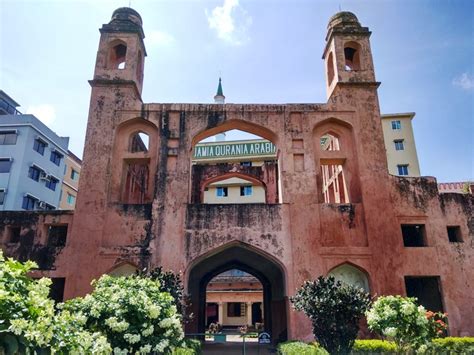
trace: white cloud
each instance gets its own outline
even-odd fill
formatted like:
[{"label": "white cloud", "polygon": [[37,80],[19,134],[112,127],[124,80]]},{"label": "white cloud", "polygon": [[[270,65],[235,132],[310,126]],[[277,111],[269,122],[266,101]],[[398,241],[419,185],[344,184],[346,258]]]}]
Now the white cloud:
[{"label": "white cloud", "polygon": [[223,5],[215,7],[210,14],[205,10],[206,15],[210,28],[216,30],[218,38],[235,45],[239,45],[243,44],[249,40],[249,37],[247,31],[252,22],[252,18],[248,14],[239,4],[239,0],[224,0]]},{"label": "white cloud", "polygon": [[56,114],[55,109],[52,105],[46,104],[40,104],[40,105],[28,107],[27,112],[27,114],[32,114],[42,121],[44,123],[47,125],[51,124],[55,119],[56,118]]},{"label": "white cloud", "polygon": [[152,31],[147,31],[146,36],[145,42],[150,45],[153,46],[167,46],[172,44],[175,42],[175,38],[170,34],[162,31],[154,30],[150,30]]},{"label": "white cloud", "polygon": [[469,73],[465,72],[466,73],[463,73],[459,76],[453,79],[452,84],[465,90],[470,90],[474,89],[474,76]]}]

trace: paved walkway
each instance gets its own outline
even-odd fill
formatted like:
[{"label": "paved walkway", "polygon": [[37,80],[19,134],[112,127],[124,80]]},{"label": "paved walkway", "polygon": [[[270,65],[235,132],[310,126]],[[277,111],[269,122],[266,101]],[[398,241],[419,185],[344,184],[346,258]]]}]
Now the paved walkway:
[{"label": "paved walkway", "polygon": [[[203,345],[203,355],[243,355],[243,342],[231,342],[221,343],[205,342]],[[245,347],[245,355],[265,355],[276,354],[276,352],[265,346],[261,345],[260,346],[255,342],[246,342]]]}]

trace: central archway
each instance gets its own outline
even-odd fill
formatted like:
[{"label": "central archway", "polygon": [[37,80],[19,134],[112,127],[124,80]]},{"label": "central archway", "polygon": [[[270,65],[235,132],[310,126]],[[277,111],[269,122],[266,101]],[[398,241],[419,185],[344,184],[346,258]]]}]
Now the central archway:
[{"label": "central archway", "polygon": [[203,333],[205,329],[206,305],[206,289],[209,281],[217,275],[232,269],[238,269],[253,275],[259,280],[263,287],[264,317],[264,329],[271,334],[273,342],[287,340],[287,305],[285,291],[285,280],[283,268],[271,257],[244,243],[233,243],[221,249],[207,254],[195,261],[188,272],[188,292],[191,298],[191,310],[194,315],[193,320],[185,326],[188,333]]}]

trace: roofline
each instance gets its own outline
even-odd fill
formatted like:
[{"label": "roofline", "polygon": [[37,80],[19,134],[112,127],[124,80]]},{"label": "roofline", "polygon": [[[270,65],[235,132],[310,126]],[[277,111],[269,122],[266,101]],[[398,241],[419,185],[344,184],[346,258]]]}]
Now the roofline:
[{"label": "roofline", "polygon": [[388,118],[392,118],[396,117],[399,118],[407,117],[411,119],[413,119],[416,114],[415,112],[407,112],[405,113],[395,113],[385,114],[381,114],[381,118],[383,119]]},{"label": "roofline", "polygon": [[[23,123],[14,123],[10,124],[6,123],[2,123],[0,124],[0,128],[1,130],[4,126],[7,130],[9,126],[10,127],[30,127],[40,134],[47,138],[54,146],[58,150],[67,155],[68,150],[67,149],[62,147],[49,135],[45,133],[39,128],[34,124],[30,122],[25,122]],[[43,125],[59,138],[59,139],[63,138],[67,138],[68,140],[68,146],[69,144],[69,137],[63,137],[59,136],[53,131],[43,123]],[[33,116],[36,120],[40,121],[34,115],[30,115]],[[19,115],[22,116],[26,116],[24,115]]]},{"label": "roofline", "polygon": [[13,103],[16,105],[15,108],[18,107],[22,106],[19,104],[4,91],[0,89],[0,94],[2,94],[8,98]]},{"label": "roofline", "polygon": [[67,153],[68,151],[68,156],[73,160],[80,165],[82,164],[82,160],[73,153],[72,151],[68,150]]}]

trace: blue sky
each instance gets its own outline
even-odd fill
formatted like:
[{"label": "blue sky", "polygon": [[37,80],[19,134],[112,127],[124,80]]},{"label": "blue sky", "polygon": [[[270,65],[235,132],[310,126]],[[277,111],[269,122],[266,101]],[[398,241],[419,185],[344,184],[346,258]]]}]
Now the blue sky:
[{"label": "blue sky", "polygon": [[[143,98],[145,102],[211,102],[221,72],[227,103],[263,103],[326,102],[324,68],[321,57],[329,17],[341,9],[354,12],[362,24],[372,31],[371,41],[377,80],[381,82],[379,97],[382,113],[415,111],[414,130],[422,174],[437,177],[439,181],[462,181],[474,178],[474,1],[425,0],[291,1],[238,0],[198,1],[167,1],[131,0],[131,4],[143,17],[147,52]],[[108,22],[114,9],[128,5],[129,0],[86,0],[80,1],[0,0],[0,87],[21,104],[21,111],[34,113],[60,135],[71,136],[70,149],[78,155],[82,155],[90,95],[88,80],[92,78],[101,25]]]}]

